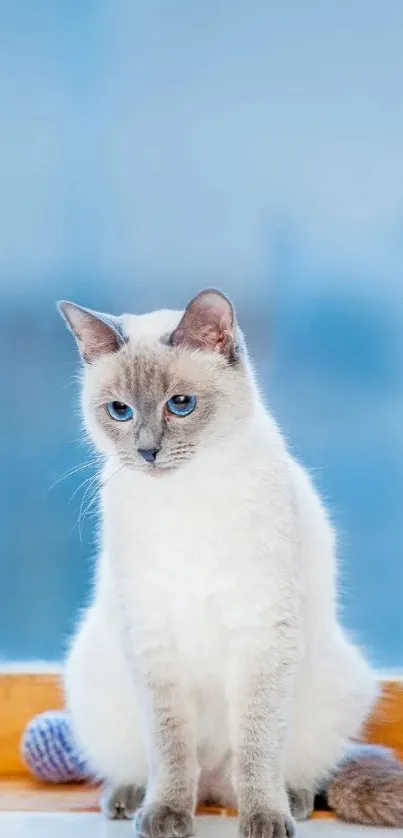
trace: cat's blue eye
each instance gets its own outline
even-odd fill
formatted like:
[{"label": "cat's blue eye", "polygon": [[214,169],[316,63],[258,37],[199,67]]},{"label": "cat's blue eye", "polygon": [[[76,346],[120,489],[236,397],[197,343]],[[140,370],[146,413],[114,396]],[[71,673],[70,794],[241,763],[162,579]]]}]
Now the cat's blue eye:
[{"label": "cat's blue eye", "polygon": [[106,408],[109,415],[113,420],[124,422],[129,420],[133,418],[133,409],[129,406],[121,402],[117,401],[114,401],[107,403]]},{"label": "cat's blue eye", "polygon": [[195,395],[176,395],[167,401],[166,406],[170,413],[178,417],[183,417],[187,416],[194,411],[197,401]]}]

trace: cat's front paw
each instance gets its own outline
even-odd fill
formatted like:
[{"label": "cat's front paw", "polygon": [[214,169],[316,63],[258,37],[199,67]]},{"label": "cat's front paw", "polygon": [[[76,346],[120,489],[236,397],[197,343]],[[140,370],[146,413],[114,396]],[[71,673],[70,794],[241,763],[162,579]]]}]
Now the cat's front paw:
[{"label": "cat's front paw", "polygon": [[295,824],[291,816],[279,812],[268,810],[262,810],[241,816],[239,834],[241,838],[292,838],[295,834]]},{"label": "cat's front paw", "polygon": [[193,826],[193,818],[190,812],[183,810],[177,810],[168,805],[155,803],[143,806],[138,811],[135,818],[135,831],[137,838],[189,838],[194,835]]},{"label": "cat's front paw", "polygon": [[102,813],[109,819],[129,820],[134,818],[135,813],[141,804],[144,798],[144,790],[134,785],[107,785],[102,793],[100,805]]}]

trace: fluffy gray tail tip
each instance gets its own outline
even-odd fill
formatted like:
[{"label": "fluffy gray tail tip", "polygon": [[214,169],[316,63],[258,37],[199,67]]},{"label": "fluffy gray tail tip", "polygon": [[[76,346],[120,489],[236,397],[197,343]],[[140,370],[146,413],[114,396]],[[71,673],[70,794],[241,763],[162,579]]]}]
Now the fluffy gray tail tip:
[{"label": "fluffy gray tail tip", "polygon": [[391,751],[378,746],[364,745],[353,745],[331,780],[326,791],[327,803],[337,816],[346,821],[366,825],[403,828],[403,763],[398,761]]}]

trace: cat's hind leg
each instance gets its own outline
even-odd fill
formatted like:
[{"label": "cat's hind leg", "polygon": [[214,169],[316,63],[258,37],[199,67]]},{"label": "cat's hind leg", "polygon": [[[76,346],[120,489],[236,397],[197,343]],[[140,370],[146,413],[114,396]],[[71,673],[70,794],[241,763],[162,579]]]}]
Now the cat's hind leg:
[{"label": "cat's hind leg", "polygon": [[350,740],[359,736],[362,725],[376,697],[376,681],[372,672],[358,650],[348,642],[340,630],[335,629],[334,635],[323,648],[315,661],[312,654],[307,666],[303,667],[298,679],[294,696],[294,703],[286,752],[286,780],[288,788],[294,790],[305,789],[314,793],[321,789],[344,756]]},{"label": "cat's hind leg", "polygon": [[299,822],[304,821],[310,818],[313,812],[314,806],[314,795],[313,791],[301,790],[289,790],[288,794],[291,812],[295,820]]},{"label": "cat's hind leg", "polygon": [[143,802],[146,790],[132,785],[106,785],[101,796],[100,807],[102,812],[108,819],[119,820],[129,820],[133,819],[136,812]]},{"label": "cat's hind leg", "polygon": [[[70,714],[74,737],[93,774],[115,790],[132,787],[139,789],[145,788],[147,781],[147,764],[137,699],[126,660],[110,626],[106,626],[103,615],[96,606],[91,606],[74,640],[65,665],[64,679],[67,707]],[[105,811],[111,813],[119,803],[119,794],[114,805],[113,796],[109,794],[103,805]],[[121,809],[132,810],[133,793],[125,792]]]}]

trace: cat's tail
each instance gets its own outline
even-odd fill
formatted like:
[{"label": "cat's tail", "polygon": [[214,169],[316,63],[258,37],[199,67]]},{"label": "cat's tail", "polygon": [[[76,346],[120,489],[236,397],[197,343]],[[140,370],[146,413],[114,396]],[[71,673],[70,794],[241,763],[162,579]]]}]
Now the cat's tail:
[{"label": "cat's tail", "polygon": [[327,786],[326,795],[328,806],[339,817],[346,821],[367,825],[403,828],[403,764],[396,759],[391,751],[378,746],[353,744]]}]

